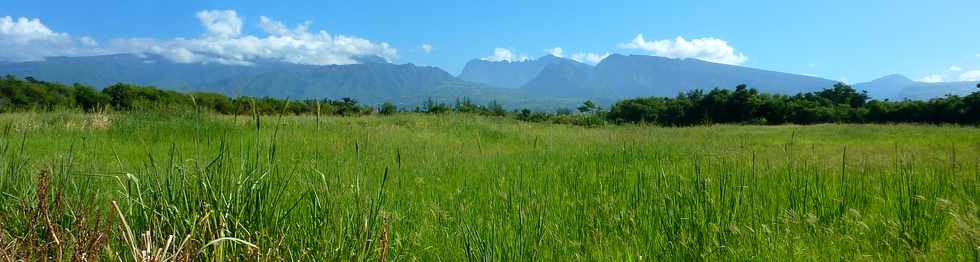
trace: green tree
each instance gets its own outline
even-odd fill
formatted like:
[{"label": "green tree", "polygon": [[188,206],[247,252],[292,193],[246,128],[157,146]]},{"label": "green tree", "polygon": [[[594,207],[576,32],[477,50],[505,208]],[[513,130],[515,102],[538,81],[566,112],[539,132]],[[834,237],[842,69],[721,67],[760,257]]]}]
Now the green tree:
[{"label": "green tree", "polygon": [[391,115],[397,112],[398,110],[396,106],[393,103],[389,102],[384,102],[380,107],[378,111],[380,114],[385,115]]},{"label": "green tree", "polygon": [[91,112],[99,109],[103,106],[107,106],[110,104],[111,98],[108,96],[95,90],[94,88],[76,83],[73,87],[74,99],[77,105],[86,111]]},{"label": "green tree", "polygon": [[487,110],[491,115],[498,116],[505,116],[507,115],[507,111],[503,106],[503,105],[494,100],[488,105]]},{"label": "green tree", "polygon": [[586,100],[582,105],[577,108],[581,113],[591,113],[597,110],[599,108],[590,100]]},{"label": "green tree", "polygon": [[429,98],[423,105],[424,109],[423,107],[424,112],[429,113],[436,114],[445,113],[451,111],[449,107],[446,105],[442,103],[434,101],[433,99]]}]

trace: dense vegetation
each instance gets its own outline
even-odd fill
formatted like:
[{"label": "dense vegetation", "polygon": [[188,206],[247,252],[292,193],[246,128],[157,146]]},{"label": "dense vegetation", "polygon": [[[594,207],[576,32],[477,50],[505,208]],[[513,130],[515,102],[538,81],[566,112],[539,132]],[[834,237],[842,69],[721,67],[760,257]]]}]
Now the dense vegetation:
[{"label": "dense vegetation", "polygon": [[268,97],[261,98],[245,97],[231,98],[222,94],[198,92],[184,94],[175,91],[163,90],[154,87],[125,84],[114,84],[99,91],[92,87],[76,83],[70,87],[57,83],[41,81],[28,77],[24,81],[8,75],[0,83],[0,112],[10,112],[34,110],[45,111],[76,108],[89,112],[111,109],[117,111],[207,111],[225,114],[298,114],[320,112],[325,115],[359,115],[372,113],[375,109],[359,105],[354,99],[346,98],[338,100],[313,100],[293,101]]},{"label": "dense vegetation", "polygon": [[902,101],[888,101],[870,100],[866,93],[858,91],[844,84],[837,84],[832,88],[813,93],[805,93],[791,96],[783,95],[764,94],[743,85],[738,86],[735,90],[715,89],[706,93],[700,90],[696,90],[684,93],[672,98],[663,98],[655,97],[624,100],[616,104],[608,114],[609,119],[620,122],[644,122],[668,125],[690,125],[706,123],[799,124],[832,123],[946,123],[975,124],[980,123],[980,89],[970,95],[963,97],[953,95],[927,101],[906,100]]},{"label": "dense vegetation", "polygon": [[89,114],[60,111],[44,113],[0,113],[0,260],[210,261],[254,260],[329,261],[551,261],[794,260],[976,261],[980,244],[980,132],[971,127],[918,125],[706,126],[679,128],[628,125],[593,128],[525,122],[507,118],[451,113],[437,115],[418,113],[358,117],[272,116],[237,117],[201,112],[113,112]]}]

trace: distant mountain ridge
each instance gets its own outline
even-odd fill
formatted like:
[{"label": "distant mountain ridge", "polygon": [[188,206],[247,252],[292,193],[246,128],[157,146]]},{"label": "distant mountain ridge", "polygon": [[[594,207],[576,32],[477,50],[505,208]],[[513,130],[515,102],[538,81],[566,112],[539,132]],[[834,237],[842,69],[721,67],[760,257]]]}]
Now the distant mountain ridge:
[{"label": "distant mountain ridge", "polygon": [[411,64],[392,64],[379,57],[368,56],[355,58],[360,64],[322,66],[294,64],[271,61],[259,61],[251,65],[240,65],[175,63],[161,56],[129,54],[82,57],[53,57],[42,61],[0,64],[0,75],[12,75],[68,84],[81,83],[101,88],[117,83],[125,83],[156,86],[165,89],[188,92],[194,91],[222,93],[231,96],[245,96],[287,98],[295,99],[351,97],[365,104],[379,104],[383,102],[391,102],[407,107],[418,105],[430,98],[438,98],[445,102],[465,98],[481,103],[496,101],[510,108],[523,107],[540,110],[574,106],[572,102],[567,100],[531,97],[522,90],[509,90],[460,80],[440,68],[419,66]]},{"label": "distant mountain ridge", "polygon": [[278,71],[287,71],[314,67],[313,66],[275,62],[263,62],[258,66],[249,66],[214,64],[197,64],[175,63],[163,57],[152,55],[119,54],[115,55],[80,57],[52,57],[42,61],[0,64],[0,74],[9,74],[23,77],[30,76],[42,80],[66,83],[83,83],[101,88],[119,82],[157,86],[170,89],[179,90],[199,89],[204,84],[238,76],[249,76]]},{"label": "distant mountain ridge", "polygon": [[[78,82],[101,88],[118,82],[155,86],[169,90],[218,92],[233,96],[242,95],[260,97],[265,96],[294,99],[351,97],[368,104],[390,102],[411,107],[431,98],[446,102],[467,97],[477,103],[496,101],[513,109],[524,107],[549,111],[561,107],[570,108],[587,99],[609,103],[622,99],[651,96],[670,97],[693,89],[732,88],[742,83],[764,92],[790,95],[832,87],[837,81],[819,78],[703,61],[695,59],[677,59],[639,55],[611,55],[594,66],[568,59],[549,55],[537,59],[518,62],[494,62],[479,60],[470,61],[458,78],[437,67],[418,66],[411,64],[393,64],[381,57],[369,56],[354,58],[360,64],[316,66],[269,61],[256,61],[251,65],[199,64],[177,63],[163,57],[151,55],[121,54],[89,57],[53,57],[43,61],[11,63],[0,63],[0,75],[8,74],[70,84]],[[858,90],[867,90],[874,99],[927,99],[949,94],[965,95],[976,90],[976,82],[929,83],[917,82],[900,75],[890,75],[874,81],[855,85]]]},{"label": "distant mountain ridge", "polygon": [[944,82],[932,83],[915,81],[899,74],[893,74],[868,82],[855,84],[854,87],[859,90],[865,90],[872,97],[880,99],[899,100],[911,99],[912,100],[925,100],[942,97],[948,94],[957,95],[966,95],[977,90],[978,81],[970,82]]},{"label": "distant mountain ridge", "polygon": [[611,90],[613,96],[620,98],[651,96],[671,97],[683,92],[695,89],[709,90],[715,88],[731,89],[738,85],[743,84],[764,92],[780,94],[793,94],[814,91],[832,87],[837,81],[813,77],[710,62],[694,59],[674,59],[654,56],[634,55],[627,56],[615,54],[606,58],[595,67],[593,86],[602,87]]},{"label": "distant mountain ridge", "polygon": [[351,97],[370,102],[397,101],[411,99],[436,89],[444,83],[455,79],[452,75],[438,68],[432,67],[421,67],[410,64],[399,65],[386,63],[365,63],[361,64],[320,66],[286,71],[273,71],[246,77],[231,78],[205,85],[201,91],[216,91],[208,86],[222,87],[227,89],[219,91],[226,93],[240,92],[241,95],[252,96],[264,96],[275,94],[279,97],[306,98],[315,98],[328,97],[332,98]]},{"label": "distant mountain ridge", "polygon": [[594,67],[571,60],[565,59],[559,59],[545,66],[538,75],[533,78],[521,87],[530,94],[540,96],[567,97],[600,97],[604,95],[598,93],[599,89],[591,85],[590,81],[593,79],[593,73]]},{"label": "distant mountain ridge", "polygon": [[586,65],[569,59],[547,56],[538,59],[521,62],[493,62],[477,60],[469,62],[460,77],[466,80],[493,85],[507,85],[511,87],[519,87],[534,95],[554,97],[598,98],[617,99],[650,96],[668,97],[694,89],[733,88],[742,83],[765,92],[787,94],[816,91],[833,86],[838,82],[825,79],[709,62],[695,59],[674,59],[654,56],[634,55],[629,56],[612,54],[595,66]]},{"label": "distant mountain ridge", "polygon": [[419,67],[411,64],[399,65],[391,64],[379,57],[356,57],[362,64],[317,66],[272,62],[260,62],[247,66],[240,65],[176,63],[162,57],[130,54],[115,55],[84,57],[62,57],[50,58],[44,61],[0,65],[0,74],[11,74],[19,76],[31,76],[42,80],[66,83],[83,83],[101,88],[118,82],[155,86],[173,90],[218,92],[233,96],[241,95],[261,97],[265,96],[300,99],[311,98],[330,98],[353,97],[368,103],[376,103],[406,99],[410,96],[425,96],[427,91],[436,89],[445,82],[455,79],[452,75],[436,67]]},{"label": "distant mountain ridge", "polygon": [[479,59],[475,59],[468,62],[458,77],[463,80],[505,88],[520,88],[539,75],[542,70],[549,65],[561,62],[574,61],[557,57],[552,55],[547,55],[540,58],[532,60],[516,61],[490,61]]}]

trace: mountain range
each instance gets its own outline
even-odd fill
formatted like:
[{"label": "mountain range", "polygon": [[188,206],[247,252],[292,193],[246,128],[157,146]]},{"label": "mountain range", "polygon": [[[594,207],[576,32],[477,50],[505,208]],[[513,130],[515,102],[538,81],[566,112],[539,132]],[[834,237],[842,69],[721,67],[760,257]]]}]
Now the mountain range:
[{"label": "mountain range", "polygon": [[[832,80],[709,62],[695,59],[674,59],[654,56],[632,55],[628,56],[612,54],[593,67],[568,59],[551,56],[545,56],[539,59],[517,62],[493,62],[478,60],[470,61],[459,76],[463,80],[491,85],[506,85],[510,88],[520,88],[532,95],[559,97],[591,98],[598,99],[616,99],[651,96],[674,96],[681,92],[696,89],[732,88],[740,84],[745,84],[764,92],[786,94],[815,91],[831,87],[838,82]],[[534,77],[525,77],[534,73]]]},{"label": "mountain range", "polygon": [[587,89],[597,94],[602,94],[616,98],[625,98],[651,96],[674,96],[681,92],[696,89],[733,88],[742,83],[768,93],[792,94],[819,90],[833,86],[835,81],[811,77],[708,62],[695,59],[673,59],[661,57],[636,55],[611,55],[599,63],[589,72],[580,69],[581,79],[566,77],[568,81],[564,83],[553,82],[549,83],[530,83],[524,87],[530,90],[538,90],[558,85],[574,85],[577,90]]},{"label": "mountain range", "polygon": [[[406,64],[392,64],[379,57],[357,57],[358,64],[342,65],[306,65],[269,61],[254,61],[251,65],[201,64],[176,63],[160,56],[136,54],[81,57],[52,57],[42,61],[11,63],[0,63],[0,75],[30,76],[40,80],[67,83],[82,83],[100,88],[119,82],[155,86],[169,90],[218,92],[233,96],[265,96],[296,99],[352,97],[366,104],[378,104],[388,101],[409,108],[430,99],[450,102],[466,97],[477,103],[499,102],[509,108],[527,108],[539,110],[552,110],[556,108],[571,108],[588,98],[606,105],[620,99],[647,96],[671,96],[693,89],[732,88],[742,83],[768,93],[793,94],[832,87],[837,81],[820,78],[689,59],[677,59],[638,55],[611,55],[594,66],[568,59],[549,55],[534,60],[493,62],[475,59],[469,62],[457,77],[439,68]],[[927,99],[948,94],[964,94],[974,91],[975,83],[960,82],[948,83],[923,83],[895,75],[860,84],[856,88],[866,90],[875,98],[902,99]]]},{"label": "mountain range", "polygon": [[492,85],[504,88],[520,88],[530,81],[535,78],[548,66],[554,63],[558,63],[570,61],[575,61],[560,58],[552,55],[547,55],[535,60],[509,61],[490,61],[479,59],[470,60],[466,65],[458,77],[464,80]]},{"label": "mountain range", "polygon": [[880,99],[899,100],[911,99],[912,100],[922,100],[944,96],[948,94],[959,95],[966,95],[977,90],[977,86],[978,82],[935,82],[937,83],[915,81],[904,76],[896,74],[892,74],[869,82],[863,83],[855,84],[855,88],[859,90],[866,90],[871,97]]},{"label": "mountain range", "polygon": [[[694,59],[675,59],[653,56],[612,54],[593,67],[572,60],[549,55],[536,60],[529,60],[518,62],[493,62],[478,60],[470,61],[458,77],[464,80],[492,85],[504,85],[525,90],[528,94],[541,96],[604,99],[618,99],[651,96],[669,97],[693,89],[732,88],[742,83],[764,92],[790,95],[805,92],[817,91],[834,86],[838,81],[809,76],[792,74],[710,62]],[[905,100],[925,100],[941,97],[948,94],[963,95],[976,91],[977,82],[946,82],[932,83],[915,81],[900,75],[890,75],[870,82],[855,84],[855,89],[867,91],[873,99]],[[514,76],[521,76],[520,79],[529,79],[522,84],[516,84]],[[538,74],[533,77],[527,78],[528,72]],[[506,79],[507,83],[501,83],[500,79]],[[515,75],[515,71],[524,73]]]},{"label": "mountain range", "polygon": [[484,104],[495,101],[509,108],[526,108],[542,111],[573,107],[582,101],[575,100],[528,96],[523,90],[501,88],[479,83],[463,81],[437,67],[418,66],[411,64],[392,64],[379,57],[357,57],[359,64],[317,66],[265,61],[255,62],[251,65],[230,65],[214,63],[202,64],[176,63],[166,58],[152,55],[119,54],[115,55],[80,57],[52,57],[42,61],[14,63],[0,63],[0,75],[29,76],[40,80],[64,83],[81,83],[101,88],[117,83],[126,83],[155,86],[160,88],[185,92],[217,92],[232,96],[270,97],[300,99],[315,98],[353,98],[364,104],[379,104],[385,102],[392,102],[403,107],[417,106],[430,99],[451,103],[458,99],[467,98],[476,103]]}]

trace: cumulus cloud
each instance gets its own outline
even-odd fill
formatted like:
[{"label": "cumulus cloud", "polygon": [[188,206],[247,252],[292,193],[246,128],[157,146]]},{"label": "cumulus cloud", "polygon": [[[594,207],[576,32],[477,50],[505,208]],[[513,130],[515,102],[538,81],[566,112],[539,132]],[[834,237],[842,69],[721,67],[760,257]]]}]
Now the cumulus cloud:
[{"label": "cumulus cloud", "polygon": [[23,44],[33,42],[59,42],[70,41],[69,34],[55,32],[42,23],[40,19],[30,19],[23,17],[14,20],[11,16],[0,17],[0,36],[4,36],[4,40]]},{"label": "cumulus cloud", "polygon": [[234,10],[204,10],[206,11],[201,11],[196,14],[197,17],[205,28],[208,36],[227,38],[240,36],[241,32],[243,21]]},{"label": "cumulus cloud", "polygon": [[241,35],[243,21],[234,10],[210,10],[198,12],[197,17],[206,31],[202,36],[195,38],[178,38],[167,40],[136,38],[114,40],[111,45],[113,49],[119,52],[153,54],[159,55],[179,63],[212,63],[248,65],[257,60],[272,60],[292,63],[324,65],[329,64],[352,64],[357,62],[354,58],[360,56],[375,55],[390,61],[397,57],[397,50],[386,43],[376,43],[361,38],[339,35],[331,35],[325,31],[311,32],[309,21],[290,28],[280,21],[261,15],[258,25],[268,36]]},{"label": "cumulus cloud", "polygon": [[980,81],[980,70],[971,70],[965,72],[959,76],[959,80],[962,81]]},{"label": "cumulus cloud", "polygon": [[28,61],[41,60],[47,57],[95,53],[98,50],[85,50],[80,47],[92,47],[97,46],[97,42],[92,38],[84,37],[75,40],[69,34],[54,31],[44,24],[41,20],[36,18],[32,19],[22,17],[15,19],[9,16],[0,17],[0,60],[13,61]]},{"label": "cumulus cloud", "polygon": [[945,77],[943,75],[933,74],[934,75],[929,75],[924,77],[920,79],[921,82],[934,83],[943,82]]},{"label": "cumulus cloud", "polygon": [[647,41],[642,34],[638,34],[631,42],[618,45],[620,48],[646,51],[658,56],[673,58],[694,58],[719,63],[738,65],[743,63],[749,59],[743,53],[739,53],[725,41],[715,38],[701,38],[689,40],[679,36],[673,40],[665,39],[666,40]]},{"label": "cumulus cloud", "polygon": [[127,52],[157,54],[179,63],[212,63],[248,65],[257,60],[272,60],[292,63],[321,65],[332,64],[352,64],[358,62],[353,58],[361,56],[375,55],[390,61],[396,57],[398,51],[386,43],[375,43],[365,39],[341,35],[331,35],[325,31],[311,32],[309,21],[291,28],[281,22],[265,16],[260,17],[258,25],[268,36],[263,37],[241,34],[242,20],[234,10],[210,10],[198,12],[197,17],[206,31],[204,35],[196,38],[177,38],[169,40],[141,39],[125,39],[114,41],[113,49]]},{"label": "cumulus cloud", "polygon": [[268,17],[264,16],[260,16],[259,27],[267,34],[271,36],[287,36],[306,33],[305,32],[309,31],[309,27],[312,23],[311,21],[307,21],[302,24],[298,25],[292,29],[288,28],[285,24],[280,21],[274,20]]},{"label": "cumulus cloud", "polygon": [[959,72],[963,70],[963,69],[959,67],[954,65],[955,66],[950,66],[948,70],[951,71],[955,72]]},{"label": "cumulus cloud", "polygon": [[514,52],[509,49],[499,47],[494,49],[494,54],[486,57],[483,57],[482,60],[496,62],[508,62],[525,61],[529,59],[528,56],[515,54]]},{"label": "cumulus cloud", "polygon": [[49,56],[93,55],[115,53],[155,54],[179,63],[212,63],[249,65],[258,60],[269,60],[293,63],[322,65],[331,64],[352,64],[358,62],[353,58],[363,56],[378,56],[392,62],[397,56],[397,50],[384,42],[378,43],[358,37],[330,34],[325,31],[310,31],[310,21],[291,28],[281,22],[268,17],[260,17],[258,26],[265,32],[266,36],[242,35],[243,20],[234,10],[205,10],[195,14],[205,32],[198,37],[169,39],[131,38],[112,39],[104,45],[89,37],[73,38],[66,33],[55,32],[36,19],[0,17],[0,60],[26,61],[42,59]]},{"label": "cumulus cloud", "polygon": [[433,50],[433,46],[430,44],[426,43],[421,45],[421,49],[427,54],[430,54]]},{"label": "cumulus cloud", "polygon": [[545,52],[556,57],[564,57],[564,50],[560,47],[553,47],[555,48],[545,49]]},{"label": "cumulus cloud", "polygon": [[597,53],[576,53],[571,55],[570,59],[574,60],[581,63],[587,63],[585,64],[595,65],[599,63],[610,55],[610,53],[605,53],[601,54]]},{"label": "cumulus cloud", "polygon": [[86,36],[84,37],[79,38],[79,42],[82,46],[89,47],[93,47],[98,46],[98,42],[92,38]]},{"label": "cumulus cloud", "polygon": [[553,56],[563,58],[567,58],[579,62],[593,65],[597,64],[610,55],[610,53],[597,53],[579,52],[566,56],[565,50],[560,47],[555,47],[553,48],[545,49],[544,51],[549,54]]}]

